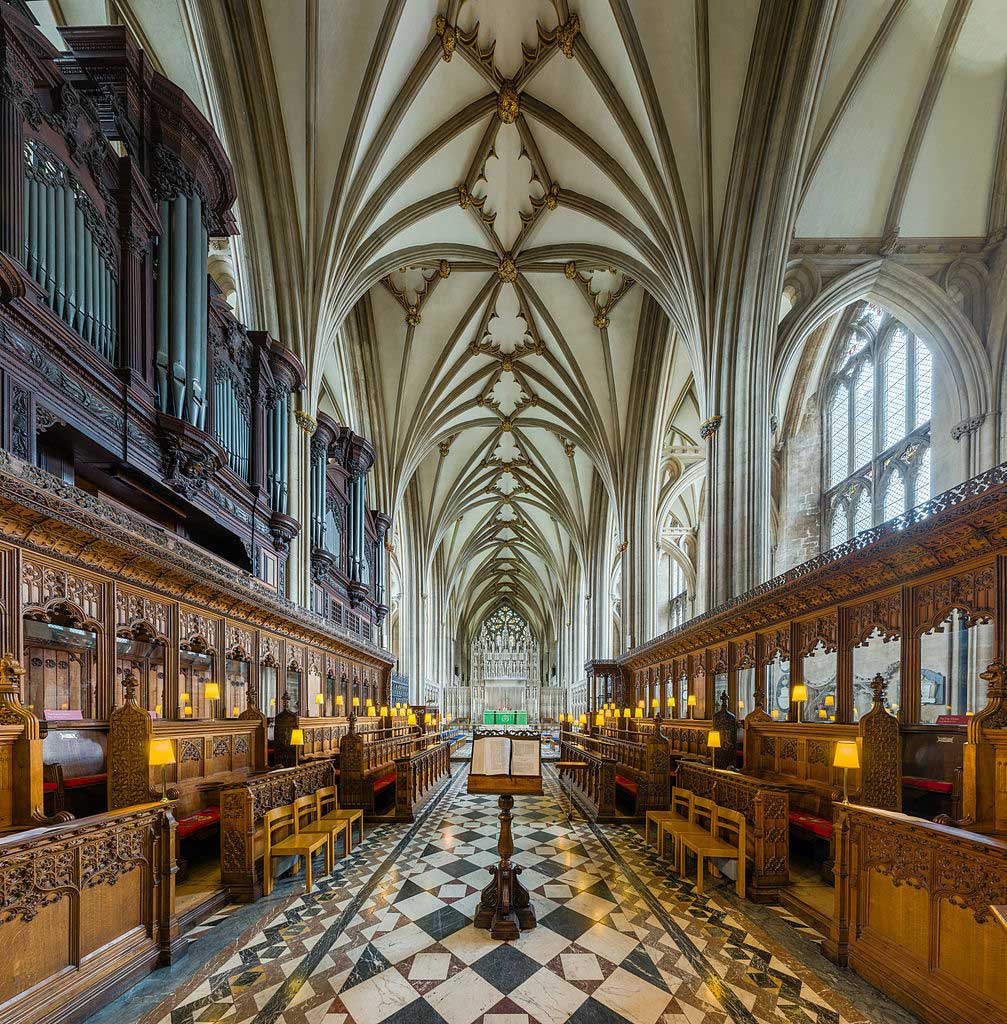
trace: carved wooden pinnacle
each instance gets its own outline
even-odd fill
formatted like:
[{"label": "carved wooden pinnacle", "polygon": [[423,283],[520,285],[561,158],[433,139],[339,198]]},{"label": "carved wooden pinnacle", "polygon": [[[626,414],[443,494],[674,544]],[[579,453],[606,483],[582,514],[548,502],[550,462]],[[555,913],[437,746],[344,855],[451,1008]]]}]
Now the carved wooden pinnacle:
[{"label": "carved wooden pinnacle", "polygon": [[887,683],[884,677],[879,672],[871,681],[871,687],[874,695],[873,702],[875,706],[883,705],[886,696],[887,688]]},{"label": "carved wooden pinnacle", "polygon": [[980,673],[980,678],[987,682],[987,698],[1007,698],[1007,667],[1002,661],[996,660],[990,664],[984,672]]}]

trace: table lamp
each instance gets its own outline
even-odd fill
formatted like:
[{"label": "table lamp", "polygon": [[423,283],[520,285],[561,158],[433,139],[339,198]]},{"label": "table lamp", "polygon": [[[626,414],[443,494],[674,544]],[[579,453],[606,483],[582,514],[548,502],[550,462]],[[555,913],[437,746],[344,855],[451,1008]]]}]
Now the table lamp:
[{"label": "table lamp", "polygon": [[721,736],[719,730],[712,730],[708,732],[707,741],[707,746],[710,752],[710,762],[712,768],[714,766],[715,754],[715,750],[721,748]]},{"label": "table lamp", "polygon": [[162,790],[161,803],[167,803],[168,799],[166,795],[166,766],[175,762],[174,752],[171,740],[165,738],[161,739],[151,739],[149,750],[149,764],[153,766],[161,766]]},{"label": "table lamp", "polygon": [[797,712],[798,716],[797,721],[801,723],[801,706],[808,698],[807,686],[803,684],[797,684],[793,686],[791,697],[793,703],[797,704]]},{"label": "table lamp", "polygon": [[415,713],[410,712],[407,717],[407,726],[417,726],[417,719]]},{"label": "table lamp", "polygon": [[656,714],[657,710],[659,707],[659,701],[656,697],[651,700],[651,707],[654,714]]},{"label": "table lamp", "polygon": [[827,720],[827,712],[824,708],[820,708],[818,714],[819,719],[823,720]]},{"label": "table lamp", "polygon": [[193,714],[193,709],[191,705],[186,705],[183,710],[184,717],[191,717]]},{"label": "table lamp", "polygon": [[848,772],[849,768],[859,768],[860,766],[857,744],[855,740],[843,740],[837,742],[834,755],[833,766],[843,768],[843,804],[849,804],[847,781]]},{"label": "table lamp", "polygon": [[358,708],[360,704],[360,699],[355,695],[352,699],[352,708]]},{"label": "table lamp", "polygon": [[644,708],[645,704],[644,700],[639,700],[637,706],[639,708]]},{"label": "table lamp", "polygon": [[832,694],[828,694],[825,698],[825,703],[826,707],[830,707],[834,706],[835,702],[835,698]]},{"label": "table lamp", "polygon": [[335,696],[335,703],[337,711],[341,713],[344,703],[344,697],[340,694]]},{"label": "table lamp", "polygon": [[323,713],[323,706],[325,702],[325,698],[323,693],[320,692],[315,695],[315,702],[318,707],[319,711],[319,717],[321,717]]},{"label": "table lamp", "polygon": [[667,705],[669,717],[673,717],[676,704],[676,700],[674,696],[669,696],[667,699]]},{"label": "table lamp", "polygon": [[629,707],[623,708],[623,718],[628,719],[632,717],[632,711]]},{"label": "table lamp", "polygon": [[604,728],[604,715],[602,712],[598,712],[595,717],[595,726],[598,728]]},{"label": "table lamp", "polygon": [[638,719],[642,719],[644,710],[643,707],[637,707],[635,710],[635,717]]},{"label": "table lamp", "polygon": [[368,705],[366,709],[367,713],[367,717],[373,718],[377,716],[377,709],[372,705]]},{"label": "table lamp", "polygon": [[205,699],[210,702],[210,717],[215,719],[215,706],[214,702],[220,698],[220,691],[219,684],[212,682],[206,684],[204,691]]},{"label": "table lamp", "polygon": [[297,764],[298,758],[298,751],[296,748],[302,747],[304,743],[304,736],[302,728],[295,727],[291,730],[290,739],[290,745],[295,748],[295,765]]},{"label": "table lamp", "polygon": [[380,717],[385,718],[389,716],[389,710],[387,706],[381,706],[379,714],[380,714]]},{"label": "table lamp", "polygon": [[424,717],[423,721],[425,726],[428,726],[432,724],[432,717],[430,712],[424,713]]},{"label": "table lamp", "polygon": [[694,709],[697,704],[697,698],[695,694],[689,694],[687,698],[688,717],[691,719],[694,715]]}]

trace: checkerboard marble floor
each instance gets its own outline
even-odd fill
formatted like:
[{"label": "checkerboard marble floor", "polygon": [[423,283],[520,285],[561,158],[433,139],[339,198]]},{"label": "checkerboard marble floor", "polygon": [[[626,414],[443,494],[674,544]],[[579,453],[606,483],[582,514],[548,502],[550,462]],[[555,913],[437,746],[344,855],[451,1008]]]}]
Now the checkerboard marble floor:
[{"label": "checkerboard marble floor", "polygon": [[[629,824],[598,828],[578,818],[568,824],[566,806],[548,769],[545,796],[515,798],[515,854],[540,924],[511,944],[497,942],[471,924],[488,865],[497,859],[498,814],[495,798],[466,794],[464,769],[442,787],[413,826],[381,826],[307,897],[294,882],[269,916],[204,964],[194,943],[188,977],[177,991],[141,1019],[140,1024],[244,1024],[563,1024],[719,1024],[730,1021],[823,1024],[912,1020],[876,995],[867,1016],[822,980],[828,966],[805,938],[803,951],[789,944],[790,930],[775,942],[748,917],[744,905],[731,908],[727,884],[698,898],[691,884],[673,877]],[[120,1021],[129,1021],[127,998]]]}]

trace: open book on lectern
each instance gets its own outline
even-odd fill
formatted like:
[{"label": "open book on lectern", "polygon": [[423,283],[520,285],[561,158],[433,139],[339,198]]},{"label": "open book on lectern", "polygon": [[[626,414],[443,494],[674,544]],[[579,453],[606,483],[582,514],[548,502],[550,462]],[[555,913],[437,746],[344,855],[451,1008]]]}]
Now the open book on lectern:
[{"label": "open book on lectern", "polygon": [[496,736],[478,737],[474,739],[471,767],[470,771],[472,775],[529,777],[541,777],[540,752],[540,740],[537,736],[533,739],[502,737]]}]

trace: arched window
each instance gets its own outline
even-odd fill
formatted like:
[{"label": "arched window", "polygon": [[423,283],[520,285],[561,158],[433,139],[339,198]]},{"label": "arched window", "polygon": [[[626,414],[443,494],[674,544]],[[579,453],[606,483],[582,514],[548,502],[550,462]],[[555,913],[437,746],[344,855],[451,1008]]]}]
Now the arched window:
[{"label": "arched window", "polygon": [[897,516],[931,498],[930,421],[933,404],[933,377],[932,354],[924,342],[878,305],[859,302],[843,328],[841,344],[825,404],[826,489],[824,499],[824,527],[830,546],[837,546],[866,529]]}]

